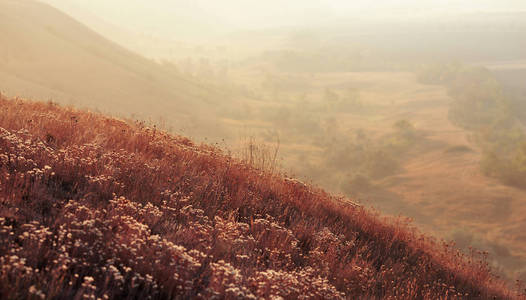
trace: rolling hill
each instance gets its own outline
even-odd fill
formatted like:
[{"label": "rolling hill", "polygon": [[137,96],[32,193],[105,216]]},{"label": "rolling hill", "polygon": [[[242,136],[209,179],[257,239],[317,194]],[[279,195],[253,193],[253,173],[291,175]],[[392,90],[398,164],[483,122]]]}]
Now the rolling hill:
[{"label": "rolling hill", "polygon": [[217,89],[192,81],[180,74],[171,66],[162,65],[144,58],[129,51],[110,41],[56,9],[46,4],[31,0],[5,0],[0,2],[0,91],[8,95],[57,101],[63,104],[69,104],[127,116],[132,114],[146,118],[143,112],[147,111],[150,118],[161,118],[173,125],[183,120],[189,111],[198,111],[206,112],[204,101],[212,101],[211,94],[222,94]]},{"label": "rolling hill", "polygon": [[518,297],[492,274],[482,253],[473,252],[467,257],[450,245],[440,243],[418,232],[404,220],[387,218],[318,189],[251,166],[225,155],[218,149],[205,145],[197,146],[190,140],[135,123],[109,118],[103,115],[59,107],[55,104],[32,102],[2,97],[0,103],[0,211],[0,298],[38,298],[45,299],[99,298],[140,299],[148,296],[152,299],[205,298],[244,299],[387,299],[510,299]]}]

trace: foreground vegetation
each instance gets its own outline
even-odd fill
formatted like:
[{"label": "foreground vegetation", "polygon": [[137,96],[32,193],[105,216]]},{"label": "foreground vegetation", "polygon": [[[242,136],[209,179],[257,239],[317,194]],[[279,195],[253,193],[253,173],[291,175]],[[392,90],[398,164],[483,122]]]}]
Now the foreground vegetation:
[{"label": "foreground vegetation", "polygon": [[455,299],[460,298],[507,299],[516,297],[491,272],[485,260],[485,253],[473,252],[466,257],[450,245],[440,243],[417,232],[403,220],[382,218],[344,199],[338,199],[316,189],[253,167],[224,155],[218,150],[205,145],[197,146],[187,139],[170,135],[139,123],[126,122],[91,113],[61,108],[53,104],[35,103],[1,98],[0,103],[0,277],[0,297],[6,299],[36,298],[47,299],[143,298],[160,299],[197,297],[202,298],[300,298],[331,299],[348,298]]}]

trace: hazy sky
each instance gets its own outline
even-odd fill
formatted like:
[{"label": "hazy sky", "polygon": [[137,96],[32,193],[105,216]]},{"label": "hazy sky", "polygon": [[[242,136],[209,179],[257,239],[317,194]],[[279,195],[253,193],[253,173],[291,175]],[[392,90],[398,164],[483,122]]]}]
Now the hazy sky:
[{"label": "hazy sky", "polygon": [[503,11],[526,11],[526,0],[287,0],[148,0],[43,0],[67,11],[72,14],[94,15],[109,23],[116,25],[128,30],[162,36],[180,35],[180,37],[201,34],[219,33],[285,26],[293,26],[316,25],[359,18],[372,19],[423,17],[456,14],[464,12]]}]

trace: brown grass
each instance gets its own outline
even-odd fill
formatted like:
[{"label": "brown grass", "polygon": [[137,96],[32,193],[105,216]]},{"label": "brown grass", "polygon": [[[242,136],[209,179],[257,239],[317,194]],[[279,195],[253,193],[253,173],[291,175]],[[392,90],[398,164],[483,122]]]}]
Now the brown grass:
[{"label": "brown grass", "polygon": [[483,253],[462,254],[451,245],[439,242],[419,233],[403,219],[380,218],[377,213],[351,205],[318,189],[295,184],[272,173],[259,170],[223,154],[217,149],[205,145],[197,146],[190,141],[137,123],[122,121],[91,113],[62,108],[55,105],[0,98],[0,299],[101,299],[238,298],[333,299],[345,298],[420,299],[509,299],[519,297],[490,272]]}]

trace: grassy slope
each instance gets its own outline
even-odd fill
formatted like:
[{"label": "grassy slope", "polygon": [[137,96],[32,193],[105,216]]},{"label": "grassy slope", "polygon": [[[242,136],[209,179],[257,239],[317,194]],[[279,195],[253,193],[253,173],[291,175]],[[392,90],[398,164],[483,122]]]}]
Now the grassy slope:
[{"label": "grassy slope", "polygon": [[38,1],[30,0],[5,0],[0,2],[0,90],[9,95],[41,99],[52,99],[57,102],[128,115],[133,114],[141,115],[145,111],[149,112],[148,117],[167,117],[172,126],[190,111],[204,110],[204,103],[212,92],[216,99],[221,91],[195,82],[180,74],[172,68],[155,63],[131,52],[108,40],[58,10]]},{"label": "grassy slope", "polygon": [[337,199],[320,190],[294,183],[243,164],[207,146],[196,146],[191,141],[149,128],[91,113],[61,108],[54,105],[1,98],[0,103],[0,254],[0,297],[5,298],[26,298],[31,294],[68,299],[83,296],[141,298],[148,294],[154,298],[187,297],[220,295],[228,298],[281,296],[285,298],[395,298],[405,299],[472,298],[512,298],[498,280],[492,276],[479,255],[464,257],[453,248],[439,244],[415,231],[404,220],[379,218],[376,214],[351,205],[343,199]]}]

